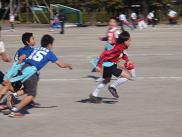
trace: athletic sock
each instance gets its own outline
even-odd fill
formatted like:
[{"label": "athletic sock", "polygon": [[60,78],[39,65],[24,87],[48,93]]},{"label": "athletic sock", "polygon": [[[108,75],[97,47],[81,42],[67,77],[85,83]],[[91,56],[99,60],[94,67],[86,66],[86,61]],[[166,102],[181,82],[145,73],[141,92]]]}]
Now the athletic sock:
[{"label": "athletic sock", "polygon": [[18,98],[18,94],[17,93],[13,93],[14,98],[18,99],[16,98]]},{"label": "athletic sock", "polygon": [[98,95],[101,90],[102,89],[107,85],[105,84],[103,82],[99,84],[94,91],[93,93],[92,91],[92,95],[95,97],[98,97]]},{"label": "athletic sock", "polygon": [[135,69],[132,69],[131,72],[132,79],[133,78],[137,77],[136,76]]},{"label": "athletic sock", "polygon": [[120,78],[116,80],[110,85],[110,86],[116,89],[117,87],[125,83],[128,79],[126,78]]}]

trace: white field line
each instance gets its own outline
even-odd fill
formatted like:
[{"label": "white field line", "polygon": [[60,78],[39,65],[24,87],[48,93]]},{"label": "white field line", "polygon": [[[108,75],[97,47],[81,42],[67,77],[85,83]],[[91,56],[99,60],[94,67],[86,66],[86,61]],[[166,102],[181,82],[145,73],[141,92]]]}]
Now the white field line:
[{"label": "white field line", "polygon": [[[39,80],[45,82],[49,82],[53,81],[51,82],[58,81],[83,81],[88,80],[86,81],[94,80],[91,78],[72,78],[68,79],[70,78],[66,79],[62,78],[58,79],[59,78],[54,79],[50,79],[42,78],[44,79],[41,79]],[[170,80],[168,79],[172,80],[170,79],[175,80],[182,80],[182,77],[137,77],[136,80],[151,80],[155,79],[160,80]]]}]

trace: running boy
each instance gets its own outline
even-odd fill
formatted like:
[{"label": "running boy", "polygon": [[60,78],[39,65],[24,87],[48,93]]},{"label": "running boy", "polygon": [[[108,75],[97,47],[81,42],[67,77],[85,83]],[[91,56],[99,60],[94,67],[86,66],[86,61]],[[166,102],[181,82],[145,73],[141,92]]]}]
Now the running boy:
[{"label": "running boy", "polygon": [[[130,40],[131,42],[130,35],[127,31],[125,31],[120,34],[116,44],[113,49],[106,51],[105,51],[100,55],[99,60],[97,67],[97,68],[99,72],[102,68],[102,66],[105,61],[109,61],[113,63],[113,65],[108,67],[103,67],[103,80],[90,95],[90,100],[94,103],[99,103],[101,102],[101,98],[98,97],[99,92],[110,82],[112,75],[116,76],[118,79],[111,84],[108,88],[108,89],[114,97],[118,98],[119,97],[117,93],[116,88],[120,85],[124,83],[128,80],[131,80],[131,76],[129,72],[126,70],[117,68],[117,64],[120,59],[121,59],[120,56],[130,45]],[[134,67],[135,66],[131,66],[131,60],[130,62],[128,58],[126,61],[126,67],[129,69],[133,69]],[[128,67],[129,65],[130,67],[130,68]]]}]

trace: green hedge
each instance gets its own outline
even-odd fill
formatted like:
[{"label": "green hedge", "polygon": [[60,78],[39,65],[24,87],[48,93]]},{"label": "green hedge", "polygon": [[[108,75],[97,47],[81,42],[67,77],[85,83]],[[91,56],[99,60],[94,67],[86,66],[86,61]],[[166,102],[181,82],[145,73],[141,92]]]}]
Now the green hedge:
[{"label": "green hedge", "polygon": [[[23,23],[32,23],[37,22],[37,24],[40,20],[40,23],[45,24],[49,24],[50,22],[50,14],[49,13],[45,13],[44,15],[41,13],[34,13],[36,14],[30,13],[21,13],[20,16],[20,22]],[[38,17],[38,21],[37,19]]]},{"label": "green hedge", "polygon": [[[42,13],[34,13],[36,14],[30,13],[21,13],[20,15],[20,19],[19,17],[21,23],[32,23],[37,22],[38,24],[38,21],[35,16],[36,15],[40,22],[40,23],[45,24],[49,24],[50,22],[50,13],[45,13],[45,16],[48,18],[46,19]],[[96,20],[99,22],[103,22],[101,23],[107,22],[110,16],[110,15],[105,12],[97,12],[96,15]],[[66,14],[67,22],[76,23],[78,22],[77,17],[78,16],[75,12],[74,14]],[[84,12],[83,15],[83,22],[85,23],[89,22],[90,15],[88,13]]]}]

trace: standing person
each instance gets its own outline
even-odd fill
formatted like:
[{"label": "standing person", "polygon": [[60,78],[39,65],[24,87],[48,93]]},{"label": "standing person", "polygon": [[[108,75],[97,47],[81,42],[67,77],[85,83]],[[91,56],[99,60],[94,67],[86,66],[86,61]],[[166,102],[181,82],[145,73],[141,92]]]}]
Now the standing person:
[{"label": "standing person", "polygon": [[177,12],[171,9],[169,9],[168,18],[169,16],[169,23],[172,24],[177,24]]},{"label": "standing person", "polygon": [[141,14],[139,16],[138,22],[138,26],[139,30],[141,30],[147,28],[147,25],[145,21],[145,17]]},{"label": "standing person", "polygon": [[61,9],[59,12],[59,16],[58,17],[60,22],[61,28],[60,34],[64,34],[65,32],[64,28],[65,26],[66,17],[63,11]]},{"label": "standing person", "polygon": [[124,25],[125,25],[131,29],[132,31],[133,29],[133,28],[130,23],[127,19],[125,14],[121,13],[119,17],[119,18],[121,25],[121,30],[124,31]]},{"label": "standing person", "polygon": [[152,11],[150,12],[149,12],[148,16],[147,14],[148,25],[152,25],[153,28],[155,25],[155,17],[154,13],[156,12]]},{"label": "standing person", "polygon": [[15,31],[15,25],[14,27],[15,19],[15,15],[14,14],[10,14],[9,16],[10,26],[11,24],[11,29],[9,30],[14,31]]},{"label": "standing person", "polygon": [[133,27],[134,28],[136,29],[137,23],[137,14],[134,12],[132,12],[131,15],[131,19]]}]

